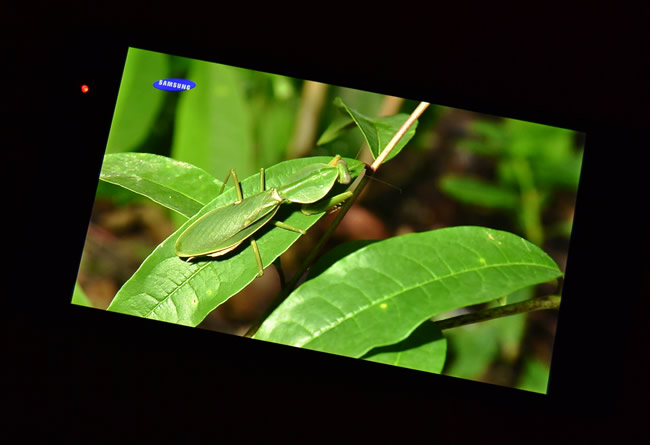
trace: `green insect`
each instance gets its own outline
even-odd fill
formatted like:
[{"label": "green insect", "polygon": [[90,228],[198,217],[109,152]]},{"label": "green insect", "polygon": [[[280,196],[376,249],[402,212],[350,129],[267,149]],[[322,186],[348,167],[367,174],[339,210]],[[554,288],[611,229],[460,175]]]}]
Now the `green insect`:
[{"label": "green insect", "polygon": [[[235,169],[230,170],[224,185],[232,175],[237,196],[237,200],[233,203],[210,211],[198,219],[185,230],[176,241],[175,250],[176,255],[189,261],[197,257],[216,257],[224,255],[232,251],[249,238],[256,258],[259,276],[263,276],[263,266],[258,247],[252,235],[270,221],[274,217],[281,203],[293,203],[304,204],[302,211],[307,214],[318,213],[338,205],[350,197],[353,193],[350,189],[327,200],[323,200],[336,183],[349,184],[351,180],[351,175],[346,162],[338,154],[328,163],[315,163],[307,166],[295,173],[285,184],[275,188],[266,189],[264,169],[260,169],[260,193],[244,198]],[[305,235],[305,230],[274,220],[276,226]]]}]

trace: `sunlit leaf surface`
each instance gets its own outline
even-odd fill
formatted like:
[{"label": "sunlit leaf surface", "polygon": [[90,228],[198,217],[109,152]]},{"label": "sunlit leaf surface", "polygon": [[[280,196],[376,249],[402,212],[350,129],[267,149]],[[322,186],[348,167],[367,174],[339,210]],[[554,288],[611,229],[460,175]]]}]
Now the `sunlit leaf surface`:
[{"label": "sunlit leaf surface", "polygon": [[495,300],[518,289],[557,278],[562,274],[555,262],[538,247],[513,234],[486,228],[464,226],[405,235],[372,244],[345,257],[316,278],[304,283],[262,324],[254,338],[359,358],[373,348],[396,343],[405,339],[424,321],[436,315],[463,307]]},{"label": "sunlit leaf surface", "polygon": [[103,181],[118,185],[149,198],[154,201],[189,218],[219,194],[222,183],[203,170],[190,164],[162,156],[145,153],[120,153],[118,154],[109,154],[105,156],[100,177]]}]

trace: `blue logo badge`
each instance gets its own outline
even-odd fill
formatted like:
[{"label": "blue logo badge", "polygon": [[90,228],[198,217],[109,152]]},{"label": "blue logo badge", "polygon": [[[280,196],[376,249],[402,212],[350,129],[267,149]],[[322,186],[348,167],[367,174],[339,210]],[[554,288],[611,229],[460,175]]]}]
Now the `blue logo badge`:
[{"label": "blue logo badge", "polygon": [[171,91],[184,91],[192,89],[196,87],[196,83],[188,80],[182,79],[177,79],[162,79],[154,82],[153,86],[158,89],[162,90]]}]

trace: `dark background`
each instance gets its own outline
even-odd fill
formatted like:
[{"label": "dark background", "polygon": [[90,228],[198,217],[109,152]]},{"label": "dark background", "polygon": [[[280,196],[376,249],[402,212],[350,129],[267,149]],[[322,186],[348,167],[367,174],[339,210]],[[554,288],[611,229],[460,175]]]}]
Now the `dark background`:
[{"label": "dark background", "polygon": [[[8,11],[14,25],[3,28],[8,72],[2,116],[6,125],[3,164],[6,179],[5,218],[12,224],[4,239],[8,283],[4,293],[8,324],[4,382],[9,394],[10,425],[27,435],[38,432],[69,439],[200,439],[233,441],[259,438],[309,442],[331,436],[343,441],[417,437],[463,443],[572,441],[585,442],[603,438],[625,441],[641,434],[648,400],[647,325],[649,283],[646,154],[648,150],[648,12],[615,5],[546,9],[531,6],[520,10],[460,6],[456,9],[399,5],[360,15],[328,4],[301,11],[277,9],[277,18],[263,11],[209,11],[192,4],[165,9],[159,4],[148,9],[126,8],[63,10],[36,5],[33,11]],[[587,144],[548,396],[409,371],[155,322],[68,305],[76,272],[102,154],[96,147],[105,143],[121,70],[122,44],[132,42],[167,51],[305,78],[585,131]],[[78,93],[82,73],[92,79],[106,78],[107,91],[97,93],[92,104]],[[205,27],[195,24],[198,18],[209,19]],[[34,12],[47,13],[35,24]]]}]

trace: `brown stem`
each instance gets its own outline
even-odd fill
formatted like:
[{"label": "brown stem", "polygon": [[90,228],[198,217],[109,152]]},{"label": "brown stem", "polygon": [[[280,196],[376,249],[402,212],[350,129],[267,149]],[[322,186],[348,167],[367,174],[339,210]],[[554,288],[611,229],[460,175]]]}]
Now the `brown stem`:
[{"label": "brown stem", "polygon": [[406,132],[425,110],[429,105],[429,103],[421,102],[412,113],[380,154],[376,159],[371,166],[372,171],[376,171],[390,153],[401,139]]},{"label": "brown stem", "polygon": [[482,310],[459,316],[437,321],[435,322],[441,330],[449,329],[466,325],[517,314],[539,310],[550,309],[557,309],[560,305],[561,297],[556,295],[550,295],[531,299],[521,302],[493,308]]}]

